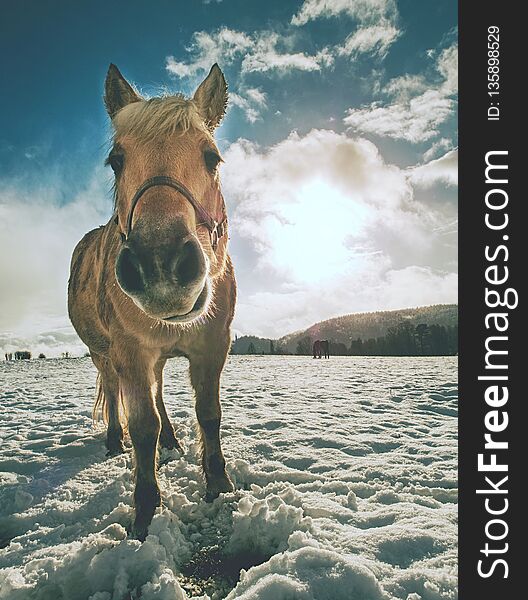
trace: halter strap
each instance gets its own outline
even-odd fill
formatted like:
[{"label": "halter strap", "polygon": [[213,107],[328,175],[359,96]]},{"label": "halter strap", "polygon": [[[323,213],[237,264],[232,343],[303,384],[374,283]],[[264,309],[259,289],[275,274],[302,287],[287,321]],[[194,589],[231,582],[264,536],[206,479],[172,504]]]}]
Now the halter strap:
[{"label": "halter strap", "polygon": [[140,199],[147,190],[153,187],[160,186],[167,186],[173,188],[186,198],[193,207],[199,220],[198,224],[206,226],[209,231],[213,250],[216,251],[219,241],[227,232],[227,218],[226,216],[219,222],[211,216],[209,212],[197,201],[189,189],[179,181],[169,176],[156,176],[146,180],[138,189],[133,196],[126,223],[126,233],[124,234],[123,241],[128,240],[132,229],[132,224],[134,211]]}]

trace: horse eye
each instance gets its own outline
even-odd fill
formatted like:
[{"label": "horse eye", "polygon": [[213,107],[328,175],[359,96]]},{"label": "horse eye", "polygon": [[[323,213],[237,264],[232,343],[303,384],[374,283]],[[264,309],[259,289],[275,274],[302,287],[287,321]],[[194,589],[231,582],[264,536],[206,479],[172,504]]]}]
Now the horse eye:
[{"label": "horse eye", "polygon": [[112,169],[116,175],[122,170],[124,162],[124,155],[115,153],[117,154],[110,154],[105,164],[109,164]]},{"label": "horse eye", "polygon": [[204,150],[204,160],[207,168],[211,173],[215,170],[219,163],[222,159],[221,158],[216,151],[212,150]]}]

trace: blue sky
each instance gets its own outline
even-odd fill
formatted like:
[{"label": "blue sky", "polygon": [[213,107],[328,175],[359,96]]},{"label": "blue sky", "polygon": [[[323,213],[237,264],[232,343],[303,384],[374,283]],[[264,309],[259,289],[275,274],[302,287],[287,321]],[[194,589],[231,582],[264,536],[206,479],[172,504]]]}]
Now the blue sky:
[{"label": "blue sky", "polygon": [[[456,300],[457,2],[426,0],[394,0],[198,1],[26,2],[4,4],[0,40],[2,54],[3,108],[0,115],[0,273],[7,285],[0,301],[0,346],[27,343],[39,348],[78,347],[67,321],[64,298],[69,258],[76,240],[88,229],[106,221],[110,213],[110,176],[102,166],[111,131],[101,98],[107,65],[113,61],[144,94],[154,95],[161,90],[191,94],[215,61],[224,70],[231,92],[230,109],[216,136],[226,159],[221,176],[231,219],[231,248],[240,284],[240,299],[235,326],[238,332],[278,336],[336,314]],[[324,251],[313,251],[312,232],[316,231]],[[317,299],[322,286],[330,296],[322,303]]]}]

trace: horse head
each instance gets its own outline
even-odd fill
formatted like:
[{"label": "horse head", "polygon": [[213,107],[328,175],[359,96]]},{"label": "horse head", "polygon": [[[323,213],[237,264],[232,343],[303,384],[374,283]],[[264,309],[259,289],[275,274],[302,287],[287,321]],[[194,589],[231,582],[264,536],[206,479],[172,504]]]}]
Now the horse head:
[{"label": "horse head", "polygon": [[210,304],[214,276],[221,272],[226,258],[227,226],[224,201],[220,189],[218,166],[222,159],[212,134],[223,118],[227,102],[227,86],[220,68],[214,65],[191,99],[176,95],[145,99],[126,80],[115,66],[111,65],[106,78],[104,99],[114,130],[113,145],[107,160],[115,175],[115,213],[116,233],[121,239],[115,265],[116,280],[123,292],[143,311],[152,318],[171,323],[188,323],[206,313]]}]

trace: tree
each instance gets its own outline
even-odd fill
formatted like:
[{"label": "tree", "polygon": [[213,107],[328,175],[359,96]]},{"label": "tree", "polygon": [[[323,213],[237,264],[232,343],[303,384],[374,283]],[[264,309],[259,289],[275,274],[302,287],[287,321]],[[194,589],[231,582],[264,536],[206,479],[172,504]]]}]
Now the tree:
[{"label": "tree", "polygon": [[351,340],[350,351],[350,355],[356,356],[360,356],[364,354],[363,345],[363,341],[360,337],[355,340]]},{"label": "tree", "polygon": [[300,339],[297,344],[296,353],[298,355],[312,355],[312,343],[310,337],[307,336]]},{"label": "tree", "polygon": [[274,343],[273,340],[270,340],[270,355],[274,355],[275,353]]},{"label": "tree", "polygon": [[389,327],[387,334],[387,350],[389,354],[400,356],[403,355],[416,355],[416,345],[413,325],[408,321],[401,321],[394,327]]},{"label": "tree", "polygon": [[450,354],[455,355],[458,353],[458,325],[447,327],[448,345]]},{"label": "tree", "polygon": [[423,355],[430,353],[430,343],[429,339],[430,337],[430,333],[429,328],[427,324],[418,324],[415,329],[415,332],[418,343],[418,349],[420,354]]},{"label": "tree", "polygon": [[431,338],[432,354],[437,355],[445,355],[449,354],[449,342],[447,333],[446,328],[440,325],[431,325],[430,329],[431,333]]},{"label": "tree", "polygon": [[255,346],[253,342],[250,342],[248,346],[247,353],[248,354],[252,354],[252,355],[256,354],[256,350]]},{"label": "tree", "polygon": [[376,350],[377,346],[376,339],[372,338],[367,339],[369,340],[364,341],[363,345],[364,355],[370,356],[376,354]]},{"label": "tree", "polygon": [[337,342],[332,341],[331,343],[330,341],[329,347],[330,355],[339,356],[344,356],[348,355],[348,350],[347,346],[343,343]]}]

